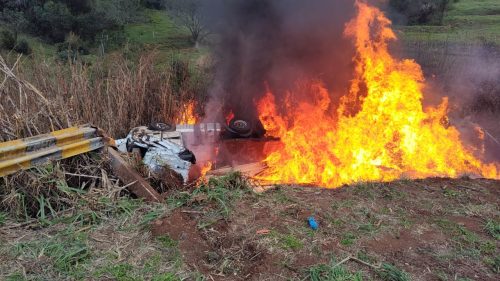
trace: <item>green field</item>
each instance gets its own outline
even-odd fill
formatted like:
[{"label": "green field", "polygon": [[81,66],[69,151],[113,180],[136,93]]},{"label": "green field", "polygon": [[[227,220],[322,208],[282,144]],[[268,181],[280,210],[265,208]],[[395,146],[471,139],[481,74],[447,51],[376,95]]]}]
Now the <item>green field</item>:
[{"label": "green field", "polygon": [[[163,11],[148,9],[142,10],[142,20],[125,26],[124,31],[125,41],[123,45],[114,43],[112,48],[107,47],[106,53],[118,51],[129,51],[136,54],[146,50],[155,50],[159,52],[159,57],[162,62],[170,59],[174,56],[181,56],[195,59],[208,51],[204,48],[194,48],[193,44],[190,40],[190,35],[188,30],[175,24],[173,20]],[[25,34],[20,34],[20,39],[24,39],[28,41],[34,53],[40,56],[49,58],[57,55],[57,49],[55,45],[45,43],[42,39]],[[89,59],[99,53],[98,46],[90,49],[91,55],[85,56]],[[111,37],[117,32],[113,31],[110,33]],[[0,31],[4,30],[0,25]]]},{"label": "green field", "polygon": [[402,39],[405,41],[443,41],[457,43],[471,43],[486,42],[500,44],[500,1],[496,0],[460,0],[453,4],[450,10],[446,13],[443,26],[399,26],[398,28],[402,33]]},{"label": "green field", "polygon": [[125,32],[128,44],[137,48],[155,50],[159,52],[159,59],[161,63],[169,60],[173,57],[178,56],[194,60],[207,52],[207,48],[195,48],[190,39],[189,31],[185,28],[176,24],[164,11],[146,9],[144,13],[145,19],[142,23],[131,24],[125,27]]}]

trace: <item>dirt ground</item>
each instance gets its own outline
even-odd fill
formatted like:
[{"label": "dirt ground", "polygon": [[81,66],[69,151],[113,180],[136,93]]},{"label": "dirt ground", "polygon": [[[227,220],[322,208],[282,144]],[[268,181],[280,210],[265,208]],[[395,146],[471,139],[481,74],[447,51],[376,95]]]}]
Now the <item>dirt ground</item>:
[{"label": "dirt ground", "polygon": [[[290,280],[500,280],[500,182],[491,180],[451,179],[403,180],[390,183],[366,183],[332,190],[298,186],[278,186],[262,194],[255,194],[242,183],[233,179],[216,181],[194,191],[176,191],[169,194],[166,203],[153,206],[141,203],[120,215],[112,215],[95,224],[78,226],[67,240],[57,240],[60,244],[81,239],[87,247],[87,255],[69,265],[74,269],[61,268],[58,257],[47,250],[37,252],[32,243],[46,237],[54,237],[67,227],[67,223],[58,223],[48,226],[10,229],[0,228],[0,279],[11,280]],[[312,230],[307,223],[308,217],[314,217],[319,224],[318,230]],[[341,263],[347,257],[356,258]]]},{"label": "dirt ground", "polygon": [[[203,204],[180,208],[154,223],[152,229],[153,236],[166,235],[179,242],[179,247],[186,263],[215,280],[262,280],[293,279],[301,280],[310,268],[319,264],[330,264],[333,258],[342,259],[347,256],[357,257],[375,265],[381,262],[390,263],[409,273],[414,280],[498,280],[500,276],[492,263],[499,254],[498,249],[499,243],[485,227],[488,221],[499,223],[500,182],[485,180],[470,180],[430,179],[415,181],[403,181],[385,184],[365,184],[333,190],[304,187],[280,187],[260,195],[247,195],[236,201],[233,209],[226,219],[211,222],[209,214],[212,206]],[[362,271],[367,278],[379,278],[370,267],[351,262],[345,265],[353,271]],[[306,222],[311,215],[319,222],[319,228],[316,232],[309,228]]]}]

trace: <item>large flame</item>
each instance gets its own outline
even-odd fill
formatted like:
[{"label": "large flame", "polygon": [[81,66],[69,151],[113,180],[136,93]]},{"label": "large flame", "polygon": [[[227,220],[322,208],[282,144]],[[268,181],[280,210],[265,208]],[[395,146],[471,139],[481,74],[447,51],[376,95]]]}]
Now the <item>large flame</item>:
[{"label": "large flame", "polygon": [[[422,105],[424,76],[420,67],[414,60],[398,60],[390,55],[387,43],[397,38],[390,27],[391,23],[380,10],[358,0],[357,4],[357,16],[346,25],[345,34],[354,39],[357,54],[354,60],[356,64],[354,77],[349,93],[342,97],[336,110],[332,110],[330,95],[321,82],[300,83],[285,99],[282,107],[277,108],[274,94],[269,90],[257,104],[260,118],[269,135],[281,138],[282,147],[270,153],[265,161],[269,167],[259,178],[267,181],[283,183],[305,183],[333,187],[361,181],[388,181],[404,177],[419,178],[434,176],[456,177],[466,173],[480,174],[485,177],[498,178],[498,171],[494,164],[484,164],[473,155],[473,151],[462,144],[458,130],[449,124],[447,117],[447,99],[443,99],[441,105],[424,109]],[[308,100],[296,98],[306,95]]]}]

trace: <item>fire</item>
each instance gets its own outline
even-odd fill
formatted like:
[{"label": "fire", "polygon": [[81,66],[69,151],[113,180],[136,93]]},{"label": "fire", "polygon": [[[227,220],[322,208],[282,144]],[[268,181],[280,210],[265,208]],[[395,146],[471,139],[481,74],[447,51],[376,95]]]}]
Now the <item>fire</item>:
[{"label": "fire", "polygon": [[212,168],[212,163],[211,161],[207,161],[204,165],[201,171],[201,177],[205,177],[205,176]]},{"label": "fire", "polygon": [[234,113],[232,110],[226,115],[225,120],[226,118],[226,124],[229,125],[230,121],[235,117]]},{"label": "fire", "polygon": [[[268,168],[258,179],[279,183],[304,183],[332,187],[363,181],[389,181],[404,177],[419,178],[434,176],[456,177],[465,173],[480,174],[485,177],[498,178],[499,174],[495,164],[484,164],[467,148],[461,143],[459,131],[448,123],[447,114],[448,109],[446,97],[438,107],[423,108],[422,102],[423,96],[424,76],[420,67],[414,60],[399,60],[391,56],[388,49],[388,41],[397,39],[390,27],[391,23],[380,10],[357,0],[357,16],[346,25],[345,34],[353,38],[357,53],[354,59],[356,66],[353,80],[349,92],[342,97],[338,106],[332,104],[328,90],[318,81],[298,84],[297,89],[288,93],[283,106],[278,109],[274,94],[269,90],[257,104],[260,119],[269,135],[281,138],[282,147],[270,153],[265,161]],[[296,98],[307,96],[307,101]]]},{"label": "fire", "polygon": [[195,109],[196,105],[194,101],[191,101],[185,105],[184,110],[181,115],[180,118],[179,123],[190,125],[193,125],[197,123],[197,118],[195,114]]},{"label": "fire", "polygon": [[198,183],[204,182],[206,180],[206,176],[208,172],[212,170],[213,163],[211,161],[207,161],[203,166],[201,169],[200,174],[200,176],[198,180]]}]

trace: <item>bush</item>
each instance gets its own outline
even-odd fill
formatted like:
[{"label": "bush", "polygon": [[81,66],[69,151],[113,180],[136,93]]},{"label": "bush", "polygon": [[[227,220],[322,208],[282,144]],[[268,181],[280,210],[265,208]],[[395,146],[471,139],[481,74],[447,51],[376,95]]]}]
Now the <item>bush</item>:
[{"label": "bush", "polygon": [[402,15],[403,15],[406,21],[405,23],[412,25],[419,24],[442,24],[445,12],[451,6],[452,2],[456,2],[457,1],[445,0],[389,0],[389,6],[396,11]]},{"label": "bush", "polygon": [[21,54],[28,55],[32,53],[32,50],[29,44],[25,39],[20,39],[14,48],[14,51]]},{"label": "bush", "polygon": [[[4,6],[0,5],[0,21],[16,33],[25,32],[42,38],[51,43],[60,43],[65,41],[67,35],[72,32],[88,43],[95,43],[96,36],[100,35],[105,31],[114,31],[121,30],[125,24],[135,21],[139,19],[138,13],[140,6],[138,0],[56,0],[24,0],[17,4],[8,5]],[[159,7],[162,1],[154,1],[150,3]]]},{"label": "bush", "polygon": [[15,37],[13,33],[9,31],[2,31],[0,34],[0,46],[2,49],[13,50],[16,45],[16,41]]},{"label": "bush", "polygon": [[142,0],[141,3],[143,6],[147,8],[160,10],[166,8],[166,0]]}]

